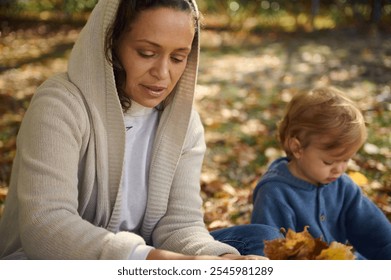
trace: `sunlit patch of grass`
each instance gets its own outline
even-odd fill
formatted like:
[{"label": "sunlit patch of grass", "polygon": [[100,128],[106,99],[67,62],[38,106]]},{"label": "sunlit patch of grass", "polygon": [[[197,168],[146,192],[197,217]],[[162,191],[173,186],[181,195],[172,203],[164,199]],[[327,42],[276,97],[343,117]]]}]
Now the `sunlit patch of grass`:
[{"label": "sunlit patch of grass", "polygon": [[391,112],[387,108],[383,108],[384,103],[380,103],[377,109],[367,113],[368,125],[368,138],[367,143],[369,144],[360,151],[361,156],[366,159],[363,164],[367,167],[365,171],[370,180],[378,180],[382,185],[391,187],[391,135],[390,131],[391,125]]}]

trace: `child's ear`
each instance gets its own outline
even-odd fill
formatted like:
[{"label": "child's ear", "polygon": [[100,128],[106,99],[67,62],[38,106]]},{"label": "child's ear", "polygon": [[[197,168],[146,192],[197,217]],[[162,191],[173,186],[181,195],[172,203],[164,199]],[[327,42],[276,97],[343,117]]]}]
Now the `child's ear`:
[{"label": "child's ear", "polygon": [[302,148],[300,141],[295,137],[289,139],[289,145],[290,151],[291,151],[293,156],[297,159],[301,157],[303,149]]}]

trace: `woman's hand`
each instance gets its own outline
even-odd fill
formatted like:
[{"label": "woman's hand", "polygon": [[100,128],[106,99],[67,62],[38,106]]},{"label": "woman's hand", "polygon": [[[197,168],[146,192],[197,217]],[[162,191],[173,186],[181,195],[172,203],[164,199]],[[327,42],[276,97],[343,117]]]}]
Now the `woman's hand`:
[{"label": "woman's hand", "polygon": [[268,260],[268,258],[262,256],[254,255],[241,255],[229,254],[225,254],[221,256],[223,259],[236,260]]},{"label": "woman's hand", "polygon": [[186,255],[169,251],[157,249],[152,249],[154,250],[151,250],[147,257],[147,260],[219,260],[223,259],[222,257],[214,256],[206,256],[208,255],[196,256]]},{"label": "woman's hand", "polygon": [[152,249],[154,250],[151,250],[147,257],[147,260],[265,260],[269,259],[261,256],[253,255],[245,255],[225,254],[221,256],[214,256],[206,255],[194,256],[171,252],[169,251],[157,249]]}]

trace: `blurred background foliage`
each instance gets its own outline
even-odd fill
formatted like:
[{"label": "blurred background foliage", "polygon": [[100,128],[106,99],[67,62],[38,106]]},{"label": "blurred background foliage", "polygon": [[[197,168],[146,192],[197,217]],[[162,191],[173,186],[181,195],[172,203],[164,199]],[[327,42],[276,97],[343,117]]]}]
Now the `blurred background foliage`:
[{"label": "blurred background foliage", "polygon": [[[391,0],[227,0],[198,0],[197,2],[201,11],[209,17],[218,16],[218,28],[228,28],[254,30],[273,27],[283,28],[287,31],[297,28],[312,29],[334,28],[339,25],[353,24],[358,25],[370,23],[382,27],[390,25],[391,21]],[[1,16],[38,16],[45,20],[52,17],[70,20],[85,18],[99,0],[0,0]]]},{"label": "blurred background foliage", "polygon": [[0,4],[2,8],[7,10],[15,14],[27,12],[34,13],[48,11],[55,11],[67,13],[71,14],[73,13],[87,11],[91,11],[98,1],[96,0],[85,0],[81,1],[75,0],[0,0]]}]

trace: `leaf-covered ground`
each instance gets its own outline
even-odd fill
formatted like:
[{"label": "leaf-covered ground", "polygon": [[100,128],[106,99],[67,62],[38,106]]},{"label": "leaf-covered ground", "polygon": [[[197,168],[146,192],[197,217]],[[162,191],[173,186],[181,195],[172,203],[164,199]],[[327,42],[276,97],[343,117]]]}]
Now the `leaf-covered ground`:
[{"label": "leaf-covered ground", "polygon": [[[349,171],[370,197],[391,219],[391,58],[391,34],[368,34],[353,30],[341,30],[286,34],[269,32],[255,34],[219,32],[205,30],[202,34],[202,47],[196,101],[196,105],[204,122],[208,149],[204,163],[201,183],[204,202],[205,220],[210,230],[235,224],[248,223],[252,207],[251,202],[252,190],[270,161],[282,154],[276,139],[275,128],[284,108],[293,94],[320,84],[334,85],[348,92],[351,97],[357,101],[368,122],[369,136],[368,142],[350,164]],[[54,73],[66,70],[66,62],[70,49],[80,30],[79,26],[26,22],[22,23],[2,22],[0,41],[0,200],[4,199],[15,149],[15,137],[22,117],[37,86]]]}]

